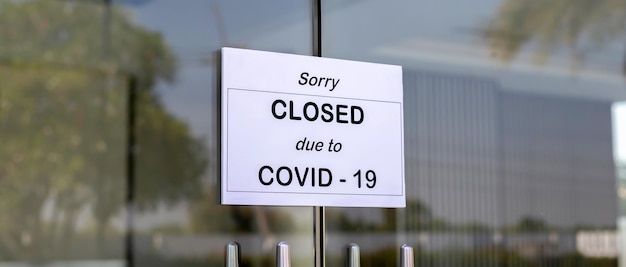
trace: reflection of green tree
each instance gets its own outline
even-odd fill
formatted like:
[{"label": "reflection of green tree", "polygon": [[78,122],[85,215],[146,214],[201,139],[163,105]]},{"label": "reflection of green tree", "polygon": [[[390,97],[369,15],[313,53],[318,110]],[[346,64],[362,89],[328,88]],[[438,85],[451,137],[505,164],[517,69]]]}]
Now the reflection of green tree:
[{"label": "reflection of green tree", "polygon": [[[587,258],[578,253],[561,254],[551,257],[540,259],[533,259],[525,257],[513,251],[508,251],[493,247],[462,251],[426,251],[416,247],[414,253],[414,260],[415,266],[493,266],[506,267],[510,266],[523,267],[555,266],[562,267],[602,267],[617,266],[617,258]],[[392,266],[397,265],[398,257],[398,248],[394,247],[388,247],[375,251],[361,254],[361,266],[366,267],[373,266]],[[346,259],[340,258],[329,258],[330,266],[339,266]]]},{"label": "reflection of green tree", "polygon": [[513,59],[522,49],[525,44],[532,44],[535,52],[535,59],[540,63],[544,63],[551,54],[560,50],[565,50],[569,51],[576,63],[580,64],[584,59],[585,55],[615,40],[623,40],[626,28],[626,1],[620,0],[604,0],[600,1],[584,0],[554,0],[550,1],[534,0],[505,0],[494,17],[490,20],[484,33],[490,47],[496,56],[508,61]]},{"label": "reflection of green tree", "polygon": [[[92,223],[100,244],[104,244],[111,219],[122,210],[126,194],[127,97],[132,85],[136,90],[138,117],[136,121],[138,178],[136,199],[138,208],[151,208],[160,203],[172,203],[197,194],[206,163],[204,147],[199,140],[193,139],[186,125],[166,112],[152,88],[160,80],[172,80],[176,68],[175,58],[159,35],[135,25],[126,13],[115,6],[111,7],[107,38],[103,38],[103,5],[60,0],[56,1],[0,1],[0,77],[0,228],[0,258],[4,260],[18,259],[41,260],[53,258],[90,257],[95,255],[76,256],[72,251],[78,225]],[[105,257],[109,255],[100,247],[95,256]]]},{"label": "reflection of green tree", "polygon": [[277,208],[271,207],[249,206],[225,206],[217,204],[215,200],[210,198],[206,198],[201,201],[196,202],[192,207],[191,218],[191,225],[194,231],[204,233],[260,233],[264,235],[271,235],[274,233],[287,233],[295,230],[295,226],[292,218],[289,213]]},{"label": "reflection of green tree", "polygon": [[514,226],[512,230],[518,232],[525,232],[529,233],[536,232],[540,232],[549,230],[550,228],[547,223],[543,220],[542,219],[528,216],[521,218],[519,222]]},{"label": "reflection of green tree", "polygon": [[443,230],[448,227],[447,223],[442,219],[436,217],[428,206],[418,200],[407,200],[407,205],[405,210],[406,214],[406,225],[408,229],[416,231],[429,230]]},{"label": "reflection of green tree", "polygon": [[423,203],[418,199],[407,199],[406,206],[404,209],[381,209],[382,215],[382,222],[372,222],[358,218],[350,218],[343,211],[336,209],[328,209],[326,214],[328,231],[355,232],[366,231],[379,232],[392,232],[397,230],[397,224],[400,213],[404,213],[403,217],[405,220],[404,225],[407,229],[401,229],[407,231],[444,230],[451,227],[443,220],[436,217],[428,206]]}]

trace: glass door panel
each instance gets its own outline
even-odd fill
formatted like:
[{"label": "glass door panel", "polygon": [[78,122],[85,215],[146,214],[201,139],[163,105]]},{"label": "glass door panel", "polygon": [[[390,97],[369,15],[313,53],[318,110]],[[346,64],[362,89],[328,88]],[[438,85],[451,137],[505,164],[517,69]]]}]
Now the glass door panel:
[{"label": "glass door panel", "polygon": [[219,50],[225,46],[309,55],[312,51],[311,3],[307,1],[281,1],[270,4],[252,1],[83,0],[0,1],[0,172],[0,266],[49,264],[69,266],[223,266],[225,245],[232,240],[241,243],[242,266],[273,266],[275,245],[281,240],[291,244],[293,265],[313,266],[313,208],[307,207],[220,206],[219,201]]},{"label": "glass door panel", "polygon": [[103,58],[100,49],[91,50],[101,44],[101,39],[91,39],[94,29],[100,29],[101,20],[90,16],[103,13],[103,5],[42,1],[0,1],[0,126],[0,266],[27,266],[41,264],[52,266],[81,266],[96,262],[108,266],[124,266],[124,256],[126,180],[128,98],[130,76],[111,67],[114,63]]},{"label": "glass door panel", "polygon": [[[400,244],[407,243],[415,247],[416,266],[578,266],[617,265],[617,203],[614,153],[620,150],[612,141],[613,126],[626,119],[612,113],[613,104],[626,99],[623,65],[623,31],[612,31],[613,27],[623,29],[623,4],[598,2],[580,3],[553,1],[504,1],[400,1],[389,3],[378,1],[322,2],[322,56],[402,65],[404,76],[405,155],[407,207],[403,209],[371,209],[327,208],[328,266],[341,265],[340,247],[352,241],[361,245],[362,266],[397,265]],[[605,15],[595,17],[587,10],[594,10]]]},{"label": "glass door panel", "polygon": [[133,221],[135,241],[133,249],[137,266],[223,266],[225,245],[231,240],[241,244],[242,266],[274,266],[275,248],[279,241],[287,241],[291,248],[292,265],[313,266],[313,209],[307,207],[220,206],[219,139],[220,128],[219,91],[220,49],[224,46],[308,55],[312,52],[312,22],[310,1],[281,1],[269,3],[254,1],[154,1],[137,4],[121,0],[117,6],[134,15],[136,24],[157,38],[161,46],[154,51],[162,54],[150,65],[171,75],[173,79],[162,79],[152,84],[137,100],[137,128],[136,205],[137,211]]}]

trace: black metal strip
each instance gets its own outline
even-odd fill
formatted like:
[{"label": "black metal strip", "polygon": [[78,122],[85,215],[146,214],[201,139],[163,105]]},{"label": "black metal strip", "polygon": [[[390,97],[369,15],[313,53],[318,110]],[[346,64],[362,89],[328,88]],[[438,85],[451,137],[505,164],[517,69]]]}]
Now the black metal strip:
[{"label": "black metal strip", "polygon": [[321,14],[321,0],[313,0],[313,12],[312,16],[313,22],[313,26],[312,24],[313,30],[312,32],[313,36],[313,56],[322,57],[322,38],[321,34],[322,29]]},{"label": "black metal strip", "polygon": [[135,168],[136,134],[135,127],[137,92],[137,79],[132,75],[128,77],[127,114],[127,143],[126,166],[126,175],[127,179],[126,190],[126,224],[125,247],[125,259],[127,267],[135,267],[134,256],[134,243],[133,220],[134,212],[135,190]]},{"label": "black metal strip", "polygon": [[[314,267],[325,267],[325,250],[326,238],[325,207],[321,206],[317,206],[312,209],[314,209],[314,261]],[[312,20],[312,36],[313,56],[322,57],[322,44],[321,31],[322,27],[321,16],[321,0],[312,0],[313,9]]]}]

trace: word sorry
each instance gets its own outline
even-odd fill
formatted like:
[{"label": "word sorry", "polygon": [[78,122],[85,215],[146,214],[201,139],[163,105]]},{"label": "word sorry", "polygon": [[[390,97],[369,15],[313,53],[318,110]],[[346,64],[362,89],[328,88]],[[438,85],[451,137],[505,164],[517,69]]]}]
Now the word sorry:
[{"label": "word sorry", "polygon": [[319,77],[313,76],[309,77],[309,73],[307,72],[302,72],[300,76],[300,81],[299,79],[298,84],[303,85],[315,86],[320,87],[323,85],[324,88],[327,88],[330,82],[331,87],[328,91],[333,91],[339,83],[340,79],[331,78],[327,77]]}]

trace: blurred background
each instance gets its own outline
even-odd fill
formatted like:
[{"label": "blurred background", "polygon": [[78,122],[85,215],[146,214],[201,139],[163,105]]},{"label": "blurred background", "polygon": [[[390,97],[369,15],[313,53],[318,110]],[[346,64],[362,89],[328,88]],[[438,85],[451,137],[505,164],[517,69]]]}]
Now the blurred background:
[{"label": "blurred background", "polygon": [[293,265],[314,266],[314,220],[312,207],[220,206],[219,201],[219,48],[227,46],[312,56],[314,35],[321,37],[323,57],[402,65],[404,82],[405,154],[407,207],[403,209],[357,208],[326,208],[327,266],[342,266],[344,245],[355,242],[361,246],[362,266],[397,266],[401,243],[414,246],[416,266],[626,266],[626,218],[626,50],[626,0],[562,0],[398,1],[321,1],[321,32],[313,32],[313,1],[129,0],[0,0],[0,266],[222,266],[226,242],[240,242],[243,266],[274,266],[274,245],[283,239],[291,244]]}]

